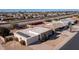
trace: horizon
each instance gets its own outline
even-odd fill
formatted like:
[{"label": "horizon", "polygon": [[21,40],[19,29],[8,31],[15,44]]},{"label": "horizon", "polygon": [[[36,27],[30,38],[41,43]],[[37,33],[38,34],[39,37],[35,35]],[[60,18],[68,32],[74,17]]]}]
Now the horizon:
[{"label": "horizon", "polygon": [[60,11],[58,12],[67,11],[79,11],[79,9],[0,9],[0,12],[57,12]]}]

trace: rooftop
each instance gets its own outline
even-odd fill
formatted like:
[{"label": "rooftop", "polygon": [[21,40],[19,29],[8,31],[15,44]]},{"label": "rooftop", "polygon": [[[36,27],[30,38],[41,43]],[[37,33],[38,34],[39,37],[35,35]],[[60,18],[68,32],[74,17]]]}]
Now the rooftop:
[{"label": "rooftop", "polygon": [[50,29],[42,27],[33,27],[35,28],[30,28],[22,30],[17,31],[16,33],[23,36],[28,38],[31,37],[38,35],[45,32],[49,31]]}]

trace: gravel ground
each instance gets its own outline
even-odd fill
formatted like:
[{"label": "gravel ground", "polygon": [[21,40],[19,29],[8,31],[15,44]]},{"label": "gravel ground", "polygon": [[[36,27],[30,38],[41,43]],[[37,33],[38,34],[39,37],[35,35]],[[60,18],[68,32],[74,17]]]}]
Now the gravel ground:
[{"label": "gravel ground", "polygon": [[7,50],[31,50],[33,49],[20,44],[19,42],[15,41],[11,41],[7,43],[4,45],[4,48]]}]

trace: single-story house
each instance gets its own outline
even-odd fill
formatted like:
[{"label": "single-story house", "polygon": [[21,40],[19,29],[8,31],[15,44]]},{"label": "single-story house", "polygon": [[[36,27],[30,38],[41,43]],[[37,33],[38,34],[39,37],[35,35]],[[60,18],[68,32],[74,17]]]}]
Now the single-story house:
[{"label": "single-story house", "polygon": [[61,21],[68,24],[70,22],[72,23],[70,24],[75,24],[76,20],[73,18],[68,18],[64,19],[61,19]]},{"label": "single-story house", "polygon": [[24,42],[25,40],[25,44],[28,45],[36,42],[40,40],[46,40],[51,34],[52,36],[52,30],[47,28],[41,27],[33,27],[35,28],[30,28],[22,30],[19,30],[14,33],[14,36],[18,38],[19,41],[23,40]]},{"label": "single-story house", "polygon": [[1,24],[0,27],[9,28],[7,29],[12,29],[14,27],[10,24]]},{"label": "single-story house", "polygon": [[52,26],[53,24],[54,29],[58,29],[64,27],[65,27],[69,24],[66,22],[62,22],[61,20],[59,21],[52,21]]}]

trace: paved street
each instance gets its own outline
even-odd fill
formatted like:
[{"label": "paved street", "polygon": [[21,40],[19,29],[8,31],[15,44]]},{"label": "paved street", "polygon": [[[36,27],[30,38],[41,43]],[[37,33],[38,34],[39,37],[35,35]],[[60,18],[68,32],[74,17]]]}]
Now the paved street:
[{"label": "paved street", "polygon": [[60,50],[79,50],[79,31],[68,43],[63,46]]}]

